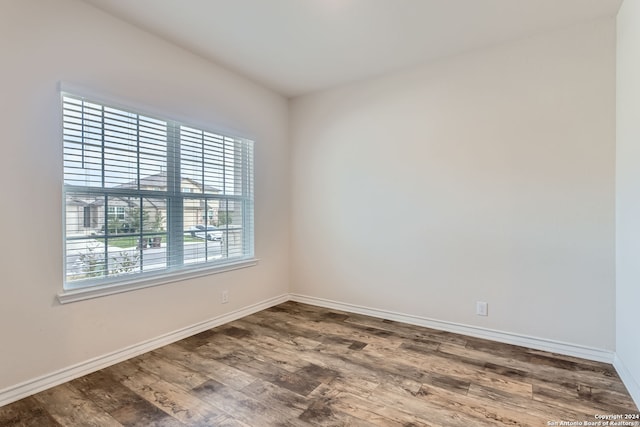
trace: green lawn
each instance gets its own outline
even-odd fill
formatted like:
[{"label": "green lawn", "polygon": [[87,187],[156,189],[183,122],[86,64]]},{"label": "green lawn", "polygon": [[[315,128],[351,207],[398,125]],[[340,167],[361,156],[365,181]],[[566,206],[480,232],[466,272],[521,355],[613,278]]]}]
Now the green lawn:
[{"label": "green lawn", "polygon": [[[137,247],[139,236],[124,236],[122,237],[110,237],[108,240],[108,245],[112,247],[125,248]],[[184,242],[202,242],[202,239],[192,237],[188,235],[184,235]],[[162,236],[162,242],[166,244],[166,236]],[[96,239],[103,242],[105,241],[102,239]],[[154,236],[151,236],[150,239]]]},{"label": "green lawn", "polygon": [[138,237],[134,236],[127,236],[123,237],[108,238],[108,245],[114,247],[125,248],[129,248],[137,246]]}]

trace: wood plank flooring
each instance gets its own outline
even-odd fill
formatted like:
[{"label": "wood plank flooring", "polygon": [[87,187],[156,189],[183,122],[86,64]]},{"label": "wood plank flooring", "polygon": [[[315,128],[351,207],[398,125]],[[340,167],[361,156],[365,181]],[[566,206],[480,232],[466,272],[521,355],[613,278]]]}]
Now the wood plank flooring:
[{"label": "wood plank flooring", "polygon": [[597,422],[595,414],[632,414],[638,411],[612,366],[405,324],[291,302],[287,302],[102,370],[0,408],[0,426],[407,426],[546,426],[558,422]]}]

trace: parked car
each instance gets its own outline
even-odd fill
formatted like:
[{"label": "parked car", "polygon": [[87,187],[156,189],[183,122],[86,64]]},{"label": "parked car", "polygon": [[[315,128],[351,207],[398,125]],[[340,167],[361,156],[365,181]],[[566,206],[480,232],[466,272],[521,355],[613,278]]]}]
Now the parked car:
[{"label": "parked car", "polygon": [[212,241],[222,241],[223,231],[212,225],[204,225],[198,224],[198,225],[190,227],[188,231],[192,237],[197,238],[206,239]]}]

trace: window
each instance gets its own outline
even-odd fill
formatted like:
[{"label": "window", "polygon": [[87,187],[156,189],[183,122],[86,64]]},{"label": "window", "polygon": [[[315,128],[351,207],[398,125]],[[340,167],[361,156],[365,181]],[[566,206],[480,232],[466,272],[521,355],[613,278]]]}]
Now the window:
[{"label": "window", "polygon": [[127,109],[113,107],[63,92],[62,97],[63,121],[64,184],[65,213],[64,238],[65,290],[116,283],[128,283],[197,270],[222,268],[254,257],[253,236],[253,142],[188,126],[182,123],[152,117]]},{"label": "window", "polygon": [[125,218],[125,208],[121,206],[112,206],[108,207],[108,219],[116,220],[124,220]]},{"label": "window", "polygon": [[92,227],[91,226],[91,212],[90,207],[86,206],[84,207],[83,208],[83,227],[88,228]]}]

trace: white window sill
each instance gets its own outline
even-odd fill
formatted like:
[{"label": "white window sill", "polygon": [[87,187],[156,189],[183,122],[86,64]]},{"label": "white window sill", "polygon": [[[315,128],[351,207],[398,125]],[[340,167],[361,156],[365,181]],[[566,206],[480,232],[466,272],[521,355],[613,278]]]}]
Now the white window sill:
[{"label": "white window sill", "polygon": [[149,276],[132,280],[109,284],[86,287],[79,287],[75,289],[66,289],[57,295],[58,299],[61,304],[65,304],[85,300],[131,291],[199,277],[250,267],[257,265],[259,260],[254,258],[232,262],[186,271],[166,272],[160,275],[154,276]]}]

